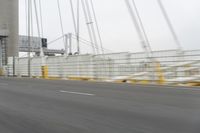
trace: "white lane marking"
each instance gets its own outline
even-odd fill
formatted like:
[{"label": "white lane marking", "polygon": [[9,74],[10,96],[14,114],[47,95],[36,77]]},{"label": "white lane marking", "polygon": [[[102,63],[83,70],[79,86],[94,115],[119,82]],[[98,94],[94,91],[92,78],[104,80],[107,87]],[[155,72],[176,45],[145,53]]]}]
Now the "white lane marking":
[{"label": "white lane marking", "polygon": [[74,94],[80,95],[91,96],[95,96],[95,94],[86,93],[76,92],[68,91],[60,90],[61,93],[65,93]]},{"label": "white lane marking", "polygon": [[9,85],[6,83],[0,83],[0,85],[5,86]]}]

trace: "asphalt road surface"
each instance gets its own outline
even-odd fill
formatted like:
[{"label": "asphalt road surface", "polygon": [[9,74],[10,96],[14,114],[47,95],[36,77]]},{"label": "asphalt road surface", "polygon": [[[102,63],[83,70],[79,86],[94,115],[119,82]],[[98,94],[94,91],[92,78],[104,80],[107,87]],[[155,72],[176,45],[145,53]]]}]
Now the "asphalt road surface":
[{"label": "asphalt road surface", "polygon": [[73,81],[62,81],[44,80],[30,79],[0,78],[0,133],[200,133],[200,88],[178,87],[141,86],[140,85],[122,84],[102,83]]}]

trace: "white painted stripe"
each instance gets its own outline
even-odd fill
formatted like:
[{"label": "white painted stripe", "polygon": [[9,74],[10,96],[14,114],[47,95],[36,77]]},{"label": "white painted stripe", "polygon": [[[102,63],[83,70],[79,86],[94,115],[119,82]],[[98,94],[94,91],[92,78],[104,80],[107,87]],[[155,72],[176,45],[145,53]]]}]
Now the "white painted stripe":
[{"label": "white painted stripe", "polygon": [[76,92],[68,91],[60,90],[61,93],[66,93],[80,95],[91,96],[95,96],[95,94],[86,93]]}]

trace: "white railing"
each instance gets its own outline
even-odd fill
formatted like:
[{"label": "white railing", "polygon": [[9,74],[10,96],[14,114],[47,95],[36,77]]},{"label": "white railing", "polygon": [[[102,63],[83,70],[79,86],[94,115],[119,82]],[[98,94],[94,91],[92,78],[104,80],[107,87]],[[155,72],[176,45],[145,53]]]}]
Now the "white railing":
[{"label": "white railing", "polygon": [[[151,60],[145,58],[146,53],[117,53],[101,55],[75,55],[69,56],[47,57],[43,58],[44,62],[42,64],[42,57],[37,57],[31,58],[31,76],[36,77],[41,77],[42,75],[41,67],[45,65],[48,67],[48,77],[50,78],[54,77],[59,78],[69,78],[73,77],[80,78],[84,78],[101,80],[112,81],[124,81],[138,82],[145,81],[149,83],[177,83],[200,82],[200,50],[190,51],[185,51],[183,56],[178,54],[176,50],[171,50],[167,51],[159,51],[153,52]],[[8,71],[8,75],[13,75],[13,67],[15,65],[15,70],[14,75],[19,76],[28,76],[28,58],[15,58],[15,64],[13,65],[13,58],[9,58]]]}]

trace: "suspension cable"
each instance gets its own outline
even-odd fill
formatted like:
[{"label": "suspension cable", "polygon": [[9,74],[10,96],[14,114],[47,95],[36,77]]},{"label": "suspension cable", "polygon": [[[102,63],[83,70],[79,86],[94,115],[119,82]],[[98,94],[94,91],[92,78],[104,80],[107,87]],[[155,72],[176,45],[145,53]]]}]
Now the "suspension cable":
[{"label": "suspension cable", "polygon": [[135,25],[136,30],[138,34],[140,41],[141,44],[143,49],[144,49],[147,55],[147,57],[150,57],[146,44],[146,40],[144,39],[143,34],[140,28],[140,26],[136,18],[134,11],[133,11],[129,1],[127,0],[125,0],[125,2],[131,17],[134,25]]},{"label": "suspension cable", "polygon": [[33,15],[33,6],[32,8],[33,5],[32,0],[30,2],[30,8],[29,6],[30,10],[30,28],[32,38],[34,35],[34,31],[33,24],[34,23],[33,20],[34,22]]},{"label": "suspension cable", "polygon": [[[80,54],[80,43],[79,45],[80,41],[79,43],[80,29],[80,0],[77,0],[77,54]],[[83,0],[81,0],[81,1],[82,1]]]},{"label": "suspension cable", "polygon": [[[38,12],[36,2],[36,0],[34,0],[34,4],[35,10],[36,20],[38,33],[39,38],[41,38],[41,35],[39,23]],[[43,56],[44,56],[44,54],[41,41],[39,41],[40,45],[40,55]]]},{"label": "suspension cable", "polygon": [[40,19],[41,23],[40,21],[41,25],[41,33],[42,39],[44,37],[43,24],[42,11],[42,5],[41,0],[39,0],[39,9],[40,15]]},{"label": "suspension cable", "polygon": [[30,26],[31,34],[30,41],[31,39],[30,43],[31,41],[30,46],[30,52],[34,51],[33,50],[32,40],[34,35],[33,21],[33,9],[32,4],[33,6],[32,0],[30,2]]},{"label": "suspension cable", "polygon": [[99,54],[99,50],[98,46],[99,48],[98,44],[97,39],[95,32],[95,29],[93,23],[92,17],[89,4],[88,1],[89,0],[85,0],[86,7],[88,15],[89,21],[88,25],[92,26],[91,27],[92,33],[94,39],[94,43],[97,49],[97,54]]},{"label": "suspension cable", "polygon": [[100,32],[100,31],[97,19],[96,14],[94,7],[93,0],[90,0],[90,2],[93,14],[96,27],[98,36],[99,38],[101,49],[103,55],[104,53],[104,51],[102,39]]},{"label": "suspension cable", "polygon": [[[89,46],[92,46],[93,48],[93,43],[81,37],[80,38],[80,43],[81,41],[84,45],[85,44]],[[103,47],[104,51],[107,51],[112,52],[114,51],[104,48]],[[76,39],[76,35],[73,35],[72,33],[72,38],[75,39]]]},{"label": "suspension cable", "polygon": [[178,38],[178,37],[172,24],[166,10],[161,0],[157,0],[160,8],[165,19],[167,23],[171,33],[175,41],[175,43],[176,43],[179,50],[182,51],[182,47],[179,39]]},{"label": "suspension cable", "polygon": [[90,40],[92,43],[92,45],[93,53],[96,54],[96,52],[93,39],[92,37],[92,33],[89,25],[88,26],[89,21],[88,16],[86,9],[85,4],[83,0],[81,0],[82,4],[83,11],[85,19],[85,20],[87,27]]},{"label": "suspension cable", "polygon": [[59,37],[49,42],[48,41],[48,46],[52,45],[53,43],[63,38],[63,35]]},{"label": "suspension cable", "polygon": [[27,26],[28,30],[28,69],[27,67],[28,71],[28,76],[31,77],[31,56],[30,52],[31,52],[30,48],[31,44],[30,37],[31,32],[30,29],[30,12],[31,14],[30,10],[31,4],[30,5],[31,0],[28,0],[27,7],[27,14],[28,16],[27,17],[28,21],[27,19],[28,28]]},{"label": "suspension cable", "polygon": [[26,35],[28,35],[28,10],[27,5],[28,7],[27,3],[28,4],[27,0],[23,0],[25,1],[25,13],[26,23],[25,21],[26,25]]},{"label": "suspension cable", "polygon": [[75,33],[77,33],[77,27],[75,26],[77,26],[75,18],[74,7],[72,0],[69,0],[71,9],[72,18],[74,27]]},{"label": "suspension cable", "polygon": [[63,23],[61,12],[60,4],[60,0],[57,0],[57,3],[59,16],[60,21],[61,31],[63,38],[63,42],[65,46],[64,32]]},{"label": "suspension cable", "polygon": [[31,39],[32,41],[33,31],[33,17],[32,0],[28,1],[29,0],[25,0],[25,12],[26,18],[25,16],[26,20],[26,35],[29,37],[26,37],[26,38],[28,42],[27,44],[28,48],[28,54],[27,52],[28,56],[29,56],[29,55],[33,50],[32,51],[33,45],[32,47],[32,43]]},{"label": "suspension cable", "polygon": [[136,14],[138,18],[141,28],[142,31],[144,35],[144,37],[146,41],[148,52],[152,52],[152,51],[148,37],[145,30],[144,25],[141,18],[137,7],[136,4],[135,0],[132,0],[133,6],[135,9]]}]

